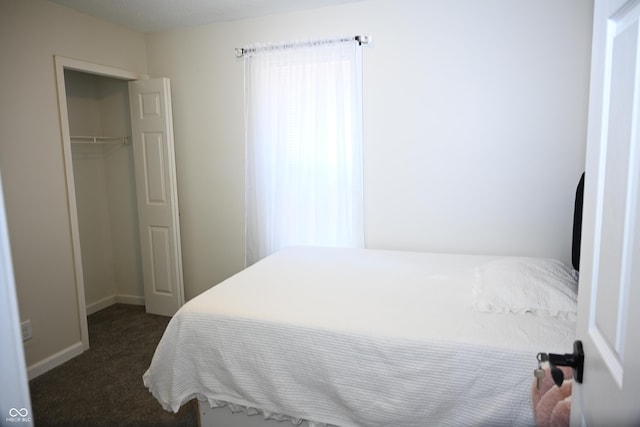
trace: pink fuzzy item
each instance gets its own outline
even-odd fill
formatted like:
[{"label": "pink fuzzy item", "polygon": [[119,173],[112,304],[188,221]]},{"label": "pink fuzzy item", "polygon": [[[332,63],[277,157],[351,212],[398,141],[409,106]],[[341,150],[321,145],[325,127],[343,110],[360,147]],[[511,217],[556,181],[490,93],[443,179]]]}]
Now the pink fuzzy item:
[{"label": "pink fuzzy item", "polygon": [[568,427],[570,423],[571,397],[569,396],[558,403],[555,407],[551,415],[550,427]]},{"label": "pink fuzzy item", "polygon": [[[548,364],[544,364],[543,368],[545,372],[545,375],[541,382],[540,388],[538,389],[537,385],[537,381],[534,377],[532,384],[532,400],[534,412],[543,395],[550,389],[555,386]],[[565,381],[569,379],[573,378],[573,372],[572,368],[566,367],[558,367],[563,371],[564,375]]]},{"label": "pink fuzzy item", "polygon": [[[572,387],[572,380],[565,380],[561,387],[554,386],[547,390],[541,398],[535,408],[536,427],[550,427],[553,413],[559,403],[569,397],[570,398]],[[562,418],[560,409],[557,414],[557,421],[560,422]]]}]

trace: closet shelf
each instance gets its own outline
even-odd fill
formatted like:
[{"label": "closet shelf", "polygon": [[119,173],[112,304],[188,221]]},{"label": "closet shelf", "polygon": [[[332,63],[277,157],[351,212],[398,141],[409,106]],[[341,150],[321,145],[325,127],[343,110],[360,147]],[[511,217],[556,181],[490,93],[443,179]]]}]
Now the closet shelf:
[{"label": "closet shelf", "polygon": [[106,143],[118,143],[127,144],[129,137],[127,136],[71,136],[71,143],[93,143],[97,144]]}]

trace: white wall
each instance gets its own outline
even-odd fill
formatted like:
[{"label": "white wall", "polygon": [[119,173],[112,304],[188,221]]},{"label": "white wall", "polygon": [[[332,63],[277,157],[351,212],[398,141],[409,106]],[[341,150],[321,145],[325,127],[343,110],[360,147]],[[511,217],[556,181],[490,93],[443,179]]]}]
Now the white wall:
[{"label": "white wall", "polygon": [[569,261],[574,189],[584,164],[592,8],[592,1],[466,0],[452,2],[441,0],[371,0],[347,5],[146,35],[149,74],[172,78],[172,86],[186,295],[189,299],[243,267],[244,204],[243,63],[234,57],[234,48],[257,42],[273,42],[347,34],[367,34],[373,36],[373,44],[364,48],[364,101],[366,238],[368,247],[439,251],[550,256]]},{"label": "white wall", "polygon": [[75,189],[82,259],[85,299],[88,315],[116,302],[139,304],[144,303],[144,295],[137,215],[132,149],[131,145],[116,144],[98,145],[72,144]]},{"label": "white wall", "polygon": [[146,73],[145,43],[143,35],[75,12],[47,1],[35,0],[0,0],[0,57],[4,58],[0,72],[0,160],[20,315],[22,320],[31,319],[34,338],[25,344],[25,358],[32,372],[39,372],[71,355],[80,348],[80,332],[68,210],[54,64],[54,55],[61,55],[141,73]]},{"label": "white wall", "polygon": [[[109,203],[107,189],[107,172],[104,158],[96,153],[96,147],[73,146],[73,168],[82,261],[84,287],[86,306],[90,306],[115,295],[116,291],[113,256],[114,252],[111,225],[109,218]],[[84,149],[89,147],[90,151]]]}]

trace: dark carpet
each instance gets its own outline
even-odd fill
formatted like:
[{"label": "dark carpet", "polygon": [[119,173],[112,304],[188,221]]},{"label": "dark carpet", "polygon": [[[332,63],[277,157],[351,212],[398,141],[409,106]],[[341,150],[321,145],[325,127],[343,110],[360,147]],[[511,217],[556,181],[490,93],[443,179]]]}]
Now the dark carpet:
[{"label": "dark carpet", "polygon": [[143,306],[117,304],[88,316],[90,350],[29,382],[35,427],[58,426],[158,426],[197,427],[197,408],[194,401],[185,404],[177,414],[165,411],[143,384],[142,376],[150,364],[155,349],[169,321],[168,317],[146,314]]}]

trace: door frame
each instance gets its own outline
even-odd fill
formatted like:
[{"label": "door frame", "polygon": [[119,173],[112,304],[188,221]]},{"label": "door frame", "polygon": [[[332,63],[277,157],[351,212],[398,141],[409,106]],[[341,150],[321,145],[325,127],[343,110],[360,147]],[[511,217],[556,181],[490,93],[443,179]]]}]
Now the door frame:
[{"label": "door frame", "polygon": [[147,75],[61,56],[55,55],[54,58],[61,132],[66,185],[67,199],[72,245],[72,252],[74,267],[79,322],[81,334],[82,351],[89,350],[89,338],[85,294],[84,277],[83,272],[76,198],[71,145],[71,140],[67,102],[65,76],[65,70],[71,70],[129,81],[150,78]]}]

